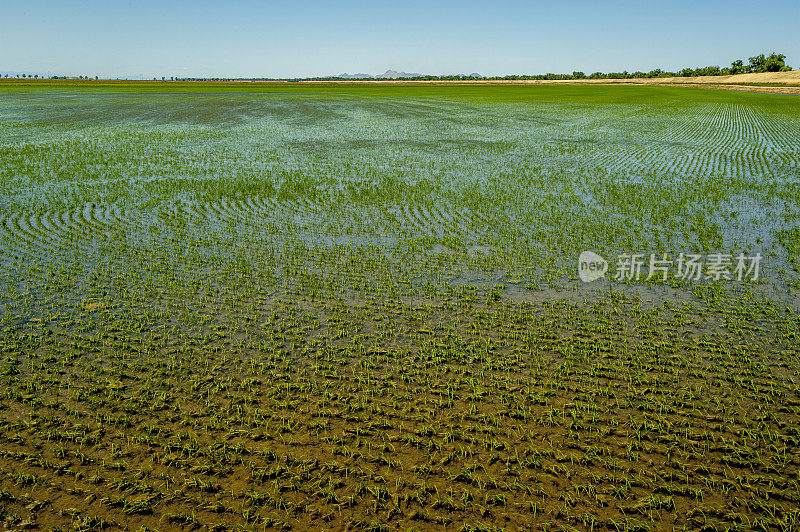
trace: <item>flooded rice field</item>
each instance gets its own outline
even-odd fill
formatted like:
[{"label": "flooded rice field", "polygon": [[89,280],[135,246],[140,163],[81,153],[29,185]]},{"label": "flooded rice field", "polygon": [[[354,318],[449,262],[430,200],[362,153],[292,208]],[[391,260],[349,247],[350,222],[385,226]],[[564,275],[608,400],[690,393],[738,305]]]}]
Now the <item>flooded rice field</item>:
[{"label": "flooded rice field", "polygon": [[0,87],[0,519],[9,529],[120,530],[214,529],[407,530],[796,530],[800,525],[800,342],[800,99],[790,96],[665,87],[553,86],[480,86],[226,85],[129,83]]}]

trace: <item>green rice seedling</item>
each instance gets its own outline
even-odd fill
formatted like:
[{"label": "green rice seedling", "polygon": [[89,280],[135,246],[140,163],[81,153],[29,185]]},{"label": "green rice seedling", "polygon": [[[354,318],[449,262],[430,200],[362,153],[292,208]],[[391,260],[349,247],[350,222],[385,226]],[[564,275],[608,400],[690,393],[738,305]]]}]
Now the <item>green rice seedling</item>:
[{"label": "green rice seedling", "polygon": [[[136,83],[42,85],[42,90],[0,85],[0,112],[26,118],[0,125],[0,460],[0,492],[8,515],[26,515],[27,495],[45,500],[53,488],[75,499],[76,511],[50,519],[88,529],[123,522],[151,528],[185,526],[326,528],[399,526],[492,529],[531,527],[633,530],[758,527],[790,530],[795,520],[798,401],[796,341],[800,324],[793,294],[798,110],[793,99],[672,87],[530,86],[175,85],[179,92]],[[622,253],[762,252],[765,283],[673,279],[582,284],[575,272],[577,255],[588,248],[610,260]],[[78,516],[98,514],[105,521],[78,523]],[[43,516],[57,512],[46,504],[35,511]]]}]

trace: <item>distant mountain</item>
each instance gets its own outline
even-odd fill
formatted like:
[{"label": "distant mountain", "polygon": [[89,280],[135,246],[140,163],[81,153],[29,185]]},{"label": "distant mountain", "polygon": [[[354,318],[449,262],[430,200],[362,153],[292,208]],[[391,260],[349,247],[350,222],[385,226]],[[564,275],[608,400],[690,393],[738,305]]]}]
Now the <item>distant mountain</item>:
[{"label": "distant mountain", "polygon": [[[334,77],[346,79],[398,79],[420,77],[424,76],[424,74],[416,73],[400,72],[393,70],[388,70],[382,74],[374,75],[363,73],[349,74],[347,72]],[[482,75],[478,73],[472,73],[467,76],[461,74],[462,77],[482,78]]]},{"label": "distant mountain", "polygon": [[354,74],[343,73],[335,77],[350,79],[356,79],[373,78],[373,76],[369,74],[362,73],[358,73]]},{"label": "distant mountain", "polygon": [[400,72],[392,70],[387,70],[385,73],[375,76],[376,78],[387,79],[410,78],[423,76],[419,73],[414,73]]}]

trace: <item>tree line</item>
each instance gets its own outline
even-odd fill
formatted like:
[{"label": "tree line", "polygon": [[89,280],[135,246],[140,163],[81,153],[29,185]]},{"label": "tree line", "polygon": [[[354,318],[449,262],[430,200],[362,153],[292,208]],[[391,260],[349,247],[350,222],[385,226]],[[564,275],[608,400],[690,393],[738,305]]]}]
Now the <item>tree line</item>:
[{"label": "tree line", "polygon": [[[687,67],[677,71],[666,71],[659,69],[655,69],[648,72],[637,71],[633,72],[624,71],[620,72],[596,72],[588,74],[576,70],[570,74],[557,74],[553,73],[530,75],[511,75],[484,77],[480,76],[450,75],[437,76],[431,75],[401,78],[404,80],[419,81],[454,81],[483,79],[490,80],[567,80],[590,79],[619,79],[677,77],[717,76],[738,74],[789,71],[793,69],[785,63],[785,54],[774,52],[768,55],[760,54],[749,58],[747,63],[740,59],[734,60],[729,67],[711,66],[695,68]],[[330,76],[326,77],[296,78],[287,81],[382,81],[382,79],[370,78],[349,78]]]},{"label": "tree line", "polygon": [[[730,67],[710,66],[695,68],[687,67],[677,71],[667,71],[656,69],[646,72],[639,71],[631,72],[595,72],[587,75],[583,72],[575,71],[570,74],[509,75],[485,77],[477,75],[426,75],[400,78],[404,81],[455,81],[486,80],[568,80],[591,79],[620,79],[678,77],[717,76],[753,73],[789,71],[793,69],[785,63],[785,54],[773,52],[768,55],[763,53],[749,58],[747,63],[740,59],[732,61]],[[356,78],[333,76],[297,78],[270,78],[266,77],[244,78],[215,78],[179,77],[172,76],[168,79],[162,76],[161,81],[288,81],[292,82],[307,81],[385,81],[385,78]],[[24,74],[11,77],[39,79],[39,75]],[[68,79],[67,76],[54,76],[49,79]],[[78,76],[77,79],[93,79],[89,76]],[[4,74],[7,79],[9,74]]]},{"label": "tree line", "polygon": [[677,71],[667,71],[656,69],[646,72],[639,71],[633,72],[626,71],[605,73],[601,72],[595,72],[588,75],[582,72],[576,71],[571,74],[549,74],[526,76],[500,76],[485,79],[531,79],[535,80],[584,79],[621,79],[644,78],[713,76],[786,71],[790,71],[793,69],[785,63],[785,54],[774,52],[768,55],[761,54],[749,58],[747,65],[740,59],[734,60],[729,67],[721,67],[716,65],[696,68],[687,67]]}]

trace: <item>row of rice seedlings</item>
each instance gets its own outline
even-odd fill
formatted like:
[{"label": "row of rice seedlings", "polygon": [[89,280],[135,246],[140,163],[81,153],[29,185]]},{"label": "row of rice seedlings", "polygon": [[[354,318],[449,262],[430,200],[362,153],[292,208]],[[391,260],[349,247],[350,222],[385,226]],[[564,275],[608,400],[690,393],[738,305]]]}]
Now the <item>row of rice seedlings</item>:
[{"label": "row of rice seedlings", "polygon": [[[560,305],[541,308],[487,302],[484,308],[473,292],[463,291],[443,306],[318,301],[312,309],[281,299],[263,324],[248,307],[194,330],[181,326],[160,327],[164,316],[153,316],[142,330],[142,317],[115,318],[113,309],[99,309],[105,328],[91,314],[65,327],[27,326],[28,334],[7,333],[3,340],[8,357],[4,416],[7,433],[4,458],[17,465],[6,472],[27,488],[73,474],[81,499],[105,486],[98,508],[111,520],[122,514],[141,516],[143,523],[171,519],[187,506],[204,509],[195,516],[198,522],[264,522],[289,509],[285,518],[296,526],[342,515],[355,520],[362,511],[380,521],[405,517],[409,523],[447,518],[452,524],[478,518],[495,523],[541,518],[571,524],[573,514],[596,515],[599,508],[658,524],[669,514],[691,525],[693,516],[677,509],[716,497],[747,502],[745,515],[763,516],[759,501],[788,501],[764,503],[784,517],[797,493],[784,471],[795,466],[795,433],[774,414],[797,416],[797,386],[776,376],[773,349],[791,345],[789,336],[758,336],[760,344],[729,348],[705,334],[686,340],[685,313],[666,310],[642,313],[620,300],[624,313],[598,306],[593,309]],[[143,477],[125,465],[141,454],[142,445],[155,460]],[[243,468],[250,473],[245,487],[224,487]],[[31,453],[28,437],[45,443],[52,457]],[[751,478],[769,477],[773,487],[765,496]],[[737,517],[712,504],[704,505],[724,522]],[[23,423],[14,412],[35,408],[34,423]],[[659,463],[668,476],[648,474],[647,463]],[[415,495],[414,484],[425,481],[431,490]],[[750,338],[746,330],[732,327],[731,337]],[[399,484],[385,493],[381,487],[396,477]],[[789,355],[781,361],[794,371],[797,362]],[[629,319],[637,323],[637,337],[629,336]],[[321,443],[299,451],[307,440]],[[796,334],[797,322],[783,324]]]},{"label": "row of rice seedlings", "polygon": [[[502,155],[531,134],[547,135],[592,117],[599,128],[610,112],[600,106],[594,116],[563,105],[562,122],[537,116],[524,131],[507,131],[522,117],[519,108],[494,109],[505,133],[490,121],[467,124],[487,112],[446,104],[366,104],[347,99],[315,104],[307,125],[291,132],[260,116],[239,124],[225,98],[208,97],[199,115],[178,101],[187,122],[207,120],[216,126],[141,126],[126,136],[123,128],[82,130],[82,119],[66,135],[55,125],[41,146],[4,147],[10,170],[3,172],[5,240],[16,247],[0,284],[1,324],[0,483],[3,519],[17,527],[29,520],[91,528],[129,522],[145,526],[375,527],[459,527],[473,529],[542,526],[654,529],[665,526],[789,529],[796,523],[798,449],[797,313],[783,306],[718,284],[690,287],[693,299],[647,308],[615,291],[579,304],[566,303],[564,280],[574,278],[574,252],[586,247],[675,249],[674,224],[687,219],[700,250],[726,246],[718,226],[693,201],[713,207],[749,185],[708,176],[693,189],[658,192],[668,178],[639,189],[616,178],[605,186],[578,188],[568,166],[578,150],[555,145],[545,153],[565,156],[547,169],[514,161],[524,178],[488,179],[474,157]],[[41,205],[33,206],[14,180],[61,159],[102,175],[104,149],[121,165],[114,179],[85,184],[65,170],[66,186],[45,187]],[[295,160],[298,169],[260,176],[250,150],[277,142],[273,170]],[[557,287],[555,303],[514,301],[510,285]],[[436,115],[459,108],[442,143],[414,113]],[[344,138],[340,114],[396,144]],[[137,104],[126,119],[174,120]],[[220,171],[216,178],[186,180],[167,166],[195,175]],[[783,229],[779,245],[792,257],[792,233]],[[254,97],[235,108],[251,114],[262,100]],[[84,203],[100,187],[108,202]],[[499,136],[489,143],[475,142],[477,132]],[[135,178],[136,173],[163,172],[163,179]],[[586,207],[600,208],[593,216],[579,216]],[[422,179],[411,179],[414,170],[425,167]],[[397,165],[377,166],[383,156]]]}]

